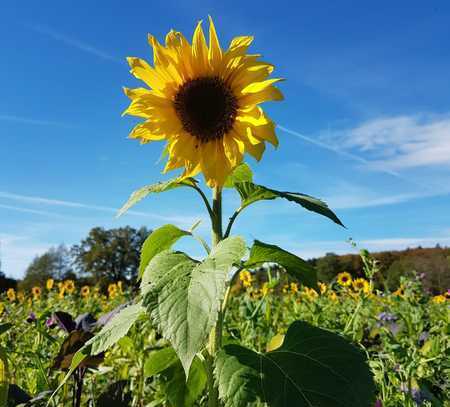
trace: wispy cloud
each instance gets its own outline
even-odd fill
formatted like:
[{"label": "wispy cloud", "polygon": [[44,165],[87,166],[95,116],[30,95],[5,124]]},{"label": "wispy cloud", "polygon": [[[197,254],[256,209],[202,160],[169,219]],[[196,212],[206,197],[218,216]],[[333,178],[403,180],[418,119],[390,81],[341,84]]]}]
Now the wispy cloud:
[{"label": "wispy cloud", "polygon": [[[315,145],[319,147],[333,152],[345,158],[358,162],[367,166],[371,166],[371,162],[364,158],[358,155],[356,155],[338,147],[335,143],[330,143],[309,137],[303,134],[280,125],[276,126],[281,130],[287,133],[311,144]],[[400,175],[393,171],[381,168],[377,170],[396,177],[400,177]]]},{"label": "wispy cloud", "polygon": [[335,183],[332,190],[328,192],[324,199],[333,209],[350,209],[374,207],[399,204],[417,200],[439,196],[445,196],[450,194],[450,188],[443,187],[439,189],[421,189],[415,188],[413,192],[397,193],[381,192],[377,192],[371,188],[364,186],[358,185],[343,181]]},{"label": "wispy cloud", "polygon": [[42,25],[27,24],[26,26],[30,29],[36,32],[50,37],[57,41],[61,42],[69,46],[79,49],[79,50],[90,54],[105,60],[108,60],[117,63],[123,64],[122,60],[112,55],[89,44],[68,36],[57,31],[49,27]]},{"label": "wispy cloud", "polygon": [[4,114],[0,114],[0,121],[4,121],[11,122],[26,124],[44,126],[55,126],[68,128],[73,126],[69,124],[60,122],[54,121],[43,120],[30,118]]},{"label": "wispy cloud", "polygon": [[13,211],[27,213],[45,216],[62,218],[66,218],[68,217],[53,212],[38,210],[30,208],[21,207],[10,205],[0,204],[0,209],[10,210]]},{"label": "wispy cloud", "polygon": [[429,167],[450,167],[450,114],[442,116],[427,114],[419,114],[410,116],[382,117],[365,122],[354,128],[338,131],[326,138],[333,145],[338,145],[347,150],[357,150],[371,156],[371,160],[366,163],[371,169],[395,172],[406,169]]},{"label": "wispy cloud", "polygon": [[[55,206],[68,208],[92,210],[110,213],[117,213],[118,209],[116,208],[106,206],[94,205],[77,202],[33,196],[16,194],[4,191],[0,191],[0,197],[11,200],[33,204],[48,206]],[[149,218],[160,221],[169,222],[174,222],[186,225],[191,225],[202,216],[190,215],[186,215],[182,216],[178,215],[162,215],[131,210],[129,210],[126,214]],[[43,214],[48,215],[48,212],[38,211],[34,211],[34,209],[30,209],[29,212],[33,211],[37,214]],[[16,210],[20,210],[25,211],[25,208],[20,208]],[[13,209],[9,205],[7,209]]]}]

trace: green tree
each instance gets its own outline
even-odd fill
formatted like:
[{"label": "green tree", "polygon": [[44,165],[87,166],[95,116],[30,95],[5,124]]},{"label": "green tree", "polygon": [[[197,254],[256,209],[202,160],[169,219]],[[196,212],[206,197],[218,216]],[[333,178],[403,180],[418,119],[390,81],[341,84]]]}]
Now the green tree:
[{"label": "green tree", "polygon": [[20,288],[25,290],[37,285],[43,285],[48,278],[52,278],[62,280],[72,273],[70,252],[63,244],[55,248],[51,248],[45,253],[34,258],[26,270],[24,279],[20,283]]},{"label": "green tree", "polygon": [[137,275],[139,264],[140,254],[140,250],[145,239],[151,232],[144,227],[137,229],[128,226],[123,228],[107,229],[96,227],[91,230],[88,236],[78,245],[73,246],[72,251],[75,265],[79,274],[85,275],[100,283],[123,280],[130,281],[134,279]]}]

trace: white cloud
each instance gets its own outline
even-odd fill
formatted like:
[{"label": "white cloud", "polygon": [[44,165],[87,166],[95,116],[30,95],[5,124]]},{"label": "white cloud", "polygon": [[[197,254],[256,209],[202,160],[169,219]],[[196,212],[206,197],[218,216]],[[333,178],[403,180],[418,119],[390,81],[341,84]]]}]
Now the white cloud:
[{"label": "white cloud", "polygon": [[371,160],[367,162],[370,168],[378,170],[396,171],[413,168],[423,167],[450,166],[450,117],[425,114],[420,115],[379,118],[368,121],[352,129],[336,132],[331,141],[345,149],[355,149],[371,155]]},{"label": "white cloud", "polygon": [[55,126],[68,128],[73,126],[60,122],[35,119],[24,117],[12,115],[0,114],[0,121],[6,121],[18,123],[35,125],[44,126]]},{"label": "white cloud", "polygon": [[[0,191],[0,197],[11,200],[44,206],[56,206],[77,209],[82,209],[99,211],[114,214],[118,212],[117,208],[105,206],[94,205],[77,202],[67,201],[63,200],[16,194],[4,191]],[[144,217],[165,222],[172,222],[181,224],[185,226],[190,226],[200,218],[202,218],[202,215],[179,215],[175,214],[171,215],[163,215],[130,210],[126,212],[129,215]],[[45,215],[59,216],[58,215],[50,212],[1,204],[0,209],[2,206],[6,209],[14,209],[19,211]]]},{"label": "white cloud", "polygon": [[100,58],[122,64],[123,61],[95,47],[91,45],[68,36],[54,30],[54,29],[41,25],[36,25],[30,24],[26,26],[32,30],[41,34],[46,35],[58,41],[87,53],[94,55]]}]

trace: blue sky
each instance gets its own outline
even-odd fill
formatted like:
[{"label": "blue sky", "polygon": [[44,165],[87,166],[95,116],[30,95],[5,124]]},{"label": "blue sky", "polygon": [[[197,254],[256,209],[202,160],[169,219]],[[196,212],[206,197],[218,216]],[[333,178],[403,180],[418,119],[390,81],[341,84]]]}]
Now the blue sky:
[{"label": "blue sky", "polygon": [[[126,55],[152,59],[146,37],[149,32],[161,39],[171,27],[191,35],[196,22],[212,14],[224,47],[234,35],[255,34],[254,50],[276,65],[276,74],[287,79],[281,85],[286,101],[267,105],[268,112],[279,125],[280,146],[276,151],[269,147],[261,164],[252,164],[256,181],[274,188],[303,192],[325,199],[348,227],[343,230],[328,220],[285,202],[266,202],[257,204],[237,220],[235,232],[283,246],[306,258],[332,251],[342,253],[353,250],[346,241],[350,236],[362,247],[378,250],[450,244],[450,54],[448,50],[450,7],[448,2],[397,1],[363,2],[263,2],[151,1],[78,1],[58,2],[3,2],[0,8],[1,89],[0,108],[0,237],[4,272],[20,277],[31,259],[53,245],[77,243],[94,226],[116,227],[124,225],[155,227],[170,221],[186,228],[205,215],[196,196],[190,191],[171,191],[136,205],[135,211],[115,221],[114,212],[135,188],[168,178],[161,175],[160,144],[142,146],[126,137],[136,120],[120,115],[128,103],[120,87],[136,85],[125,62]],[[227,213],[239,202],[233,193],[225,194]],[[201,253],[195,245],[183,244],[197,256]],[[208,226],[206,218],[199,230],[205,235]]]}]

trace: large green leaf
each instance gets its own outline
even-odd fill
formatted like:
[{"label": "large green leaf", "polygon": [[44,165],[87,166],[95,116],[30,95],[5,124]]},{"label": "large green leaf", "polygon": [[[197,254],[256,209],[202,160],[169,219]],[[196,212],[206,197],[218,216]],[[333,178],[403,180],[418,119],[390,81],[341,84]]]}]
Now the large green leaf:
[{"label": "large green leaf", "polygon": [[222,241],[214,248],[203,262],[199,263],[182,253],[166,251],[160,253],[151,260],[142,277],[141,289],[144,301],[153,319],[159,326],[164,337],[171,342],[187,374],[195,354],[201,350],[210,332],[217,320],[219,308],[224,295],[227,277],[233,266],[245,255],[246,249],[244,240],[239,237],[231,237]]},{"label": "large green leaf", "polygon": [[128,200],[119,210],[116,217],[120,217],[133,206],[144,198],[153,193],[159,193],[167,191],[184,186],[193,187],[197,181],[191,178],[180,179],[182,178],[176,178],[167,181],[145,186],[133,192]]},{"label": "large green leaf", "polygon": [[285,268],[288,273],[299,280],[305,285],[312,288],[317,288],[317,275],[316,270],[305,261],[299,257],[275,245],[271,245],[257,240],[255,240],[250,252],[250,256],[245,265],[249,268],[253,266],[268,262],[272,263],[276,263]]},{"label": "large green leaf", "polygon": [[175,363],[179,361],[178,357],[175,351],[172,347],[168,347],[153,351],[150,354],[147,358],[144,365],[144,373],[145,377],[151,377],[162,372],[171,366]]},{"label": "large green leaf", "polygon": [[165,392],[170,405],[176,407],[190,407],[194,405],[196,400],[201,396],[205,388],[207,380],[207,376],[202,363],[198,358],[194,358],[189,372],[189,376],[186,381],[185,373],[181,364],[179,361],[170,367],[161,374],[162,381]]},{"label": "large green leaf", "polygon": [[144,242],[141,250],[139,270],[139,276],[141,276],[152,258],[157,254],[172,247],[180,238],[191,234],[190,232],[182,230],[175,226],[170,224],[167,224],[153,231]]},{"label": "large green leaf", "polygon": [[282,346],[271,352],[261,354],[237,345],[226,345],[217,356],[215,375],[219,388],[219,394],[226,407],[245,407],[257,400],[265,402],[272,407],[310,407],[314,406],[327,407],[369,407],[373,405],[375,388],[372,375],[363,352],[339,335],[312,326],[304,322],[296,321],[289,328]]},{"label": "large green leaf", "polygon": [[90,347],[90,354],[95,355],[105,351],[120,339],[126,335],[131,327],[141,315],[145,312],[145,308],[139,303],[138,304],[130,305],[123,309],[117,314],[90,340],[86,343],[86,347]]},{"label": "large green leaf", "polygon": [[253,174],[251,169],[249,165],[245,163],[242,163],[234,169],[232,173],[228,176],[225,182],[224,187],[229,188],[233,188],[237,183],[246,182],[253,182]]},{"label": "large green leaf", "polygon": [[305,194],[290,192],[284,192],[275,190],[249,182],[239,182],[234,185],[235,188],[239,193],[241,197],[241,207],[244,208],[255,202],[262,200],[271,200],[279,198],[283,198],[295,203],[299,204],[306,209],[322,215],[329,218],[339,225],[344,226],[337,216],[329,208],[326,203],[318,199]]}]

